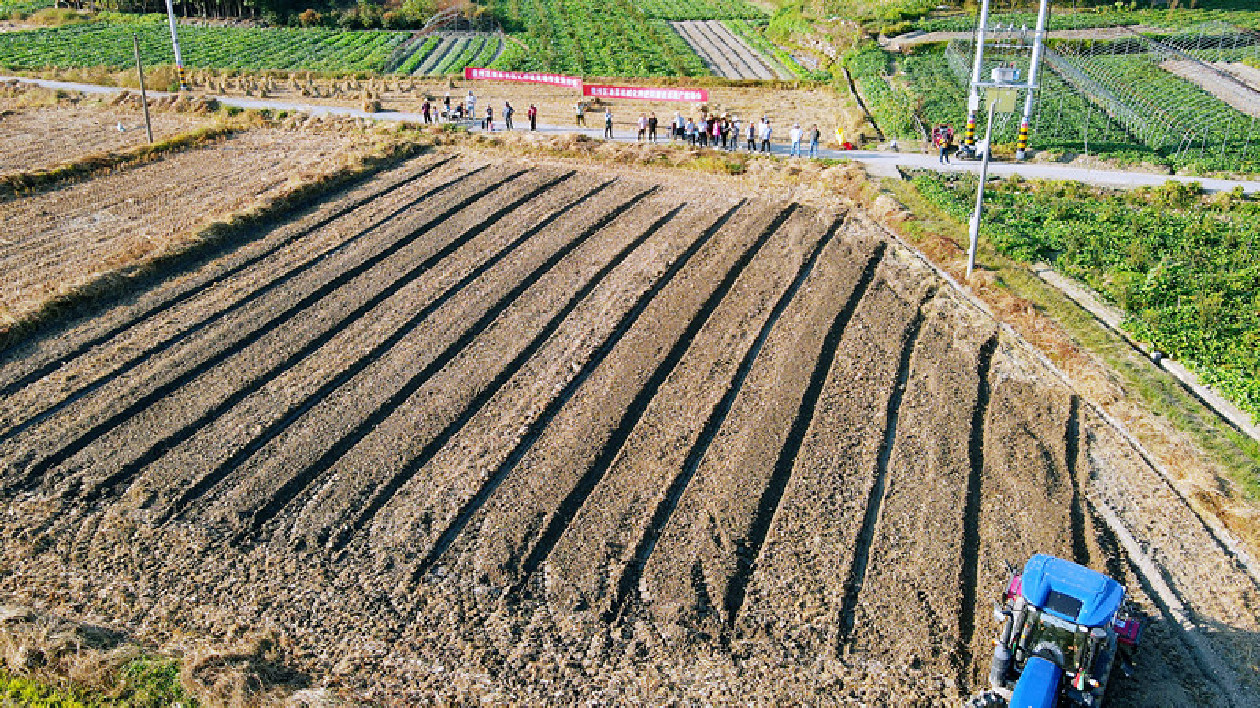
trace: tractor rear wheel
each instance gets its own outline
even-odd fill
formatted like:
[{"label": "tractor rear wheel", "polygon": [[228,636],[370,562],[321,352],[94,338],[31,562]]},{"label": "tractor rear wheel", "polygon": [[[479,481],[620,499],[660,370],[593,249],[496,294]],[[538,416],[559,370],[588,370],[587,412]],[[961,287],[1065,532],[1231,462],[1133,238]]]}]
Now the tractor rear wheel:
[{"label": "tractor rear wheel", "polygon": [[997,692],[992,690],[988,690],[970,697],[963,705],[963,708],[1007,708],[1008,704],[1007,699]]}]

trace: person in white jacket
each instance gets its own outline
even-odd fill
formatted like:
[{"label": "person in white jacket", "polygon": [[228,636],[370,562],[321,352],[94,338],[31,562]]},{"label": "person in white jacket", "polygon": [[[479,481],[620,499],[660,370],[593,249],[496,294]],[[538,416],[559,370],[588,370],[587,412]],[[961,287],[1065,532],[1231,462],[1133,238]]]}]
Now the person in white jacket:
[{"label": "person in white jacket", "polygon": [[797,157],[801,157],[801,142],[803,135],[803,131],[798,123],[793,125],[789,132],[789,138],[791,143],[790,156]]},{"label": "person in white jacket", "polygon": [[759,126],[760,150],[763,153],[769,153],[770,149],[769,145],[772,133],[772,129],[768,118],[763,117]]}]

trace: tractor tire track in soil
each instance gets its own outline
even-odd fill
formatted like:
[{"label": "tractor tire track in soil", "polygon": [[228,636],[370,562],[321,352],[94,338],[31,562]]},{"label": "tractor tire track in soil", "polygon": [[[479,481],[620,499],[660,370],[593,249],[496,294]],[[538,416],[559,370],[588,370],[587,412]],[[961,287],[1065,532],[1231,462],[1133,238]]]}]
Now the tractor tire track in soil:
[{"label": "tractor tire track in soil", "polygon": [[[242,384],[233,393],[189,423],[156,442],[141,456],[123,466],[119,471],[104,478],[80,496],[85,503],[92,503],[118,485],[131,479],[138,471],[222,416],[230,409],[302,361],[363,318],[381,304],[435,266],[440,259],[436,254],[391,281],[376,294],[337,321],[328,329],[317,333],[303,346]],[[496,254],[459,282],[443,292],[410,319],[300,404],[295,411],[283,416],[282,420],[291,420],[323,399],[400,341],[430,314],[523,242],[523,238]],[[491,226],[517,208],[534,199],[574,174],[569,172],[537,186],[489,217],[476,228],[481,229]],[[452,241],[459,244],[466,233]],[[273,431],[267,430],[261,437],[265,438]]]},{"label": "tractor tire track in soil", "polygon": [[[127,331],[140,326],[162,313],[227,282],[231,278],[274,255],[295,242],[364,207],[424,177],[449,162],[452,158],[442,158],[397,181],[358,197],[349,197],[346,203],[329,210],[309,225],[303,223],[299,229],[283,229],[289,232],[265,248],[206,278],[137,309],[122,321],[69,347],[42,357],[26,356],[22,363],[41,362],[35,367],[25,366],[26,372],[15,376],[0,387],[0,398],[6,398],[27,387]],[[175,337],[151,345],[149,353],[156,351],[211,324],[216,319],[230,313],[222,310],[190,326]],[[438,191],[430,191],[376,222],[375,226]],[[253,296],[282,284],[282,277],[264,284]],[[0,432],[0,441],[21,432],[18,425]],[[28,426],[46,417],[46,412],[23,422]],[[120,368],[134,366],[143,360],[126,361]],[[13,358],[16,352],[7,352],[5,358]],[[310,267],[306,262],[298,267]],[[370,229],[362,229],[360,235]],[[321,253],[316,260],[326,255]]]},{"label": "tractor tire track in soil", "polygon": [[851,646],[856,617],[858,600],[869,566],[869,558],[885,496],[889,464],[897,437],[897,429],[903,397],[909,381],[911,360],[923,321],[923,307],[934,293],[929,292],[916,309],[915,315],[903,334],[901,353],[892,393],[888,400],[883,430],[884,436],[878,454],[873,480],[865,506],[865,513],[857,538],[853,558],[844,585],[846,589],[839,617],[839,637],[846,650]]},{"label": "tractor tire track in soil", "polygon": [[[54,444],[54,452],[31,463],[18,473],[22,476],[16,484],[18,489],[28,489],[42,481],[44,474],[73,457],[94,441],[226,361],[299,315],[306,313],[307,309],[410,245],[451,216],[502,186],[502,181],[524,173],[518,172],[511,175],[497,175],[499,179],[491,181],[417,227],[404,230],[402,236],[352,267],[337,272],[335,276],[281,311],[258,324],[234,341],[197,363],[187,362],[189,366],[164,382],[145,381],[156,384],[147,393],[125,399],[131,402],[124,407],[111,413],[97,411],[87,414],[99,421],[83,432],[72,436],[70,440]],[[78,418],[72,418],[66,427],[75,426]],[[46,445],[48,440],[39,440],[37,444]]]},{"label": "tractor tire track in soil", "polygon": [[[961,600],[961,615],[959,621],[959,676],[961,685],[968,686],[970,682],[969,671],[973,661],[972,647],[974,643],[978,579],[978,561],[981,550],[980,511],[985,463],[984,449],[985,424],[991,397],[990,374],[993,356],[999,341],[996,333],[980,347],[977,371],[978,390],[971,420],[968,455],[970,463],[963,514],[964,527],[962,541],[963,553],[959,592]],[[1047,462],[1053,466],[1052,459]]]},{"label": "tractor tire track in soil", "polygon": [[629,404],[599,455],[571,491],[563,500],[522,565],[519,586],[523,586],[548,558],[588,499],[626,445],[634,429],[642,419],[648,407],[669,375],[674,371],[696,337],[740,276],[773,235],[790,219],[797,205],[789,205],[764,229],[759,237],[743,251],[739,258],[727,271],[724,277],[708,295],[677,339]]},{"label": "tractor tire track in soil", "polygon": [[[474,324],[414,377],[350,436],[304,472],[311,474],[335,467],[341,456],[377,426],[375,421],[391,413],[476,341],[493,325],[528,291],[552,271],[572,253],[587,243],[588,239],[650,195],[651,190],[641,192],[621,204],[549,257],[546,261],[490,306]],[[335,496],[344,505],[347,498],[353,500],[349,506],[361,509],[330,543],[332,550],[339,550],[367,523],[410,477],[415,468],[408,464],[398,473],[390,477],[374,491],[357,494],[340,493]],[[481,397],[489,398],[542,343],[541,339],[530,343],[503,371],[474,398],[474,402]],[[454,431],[458,421],[473,414],[466,408],[451,425],[451,432],[438,437],[421,450],[420,458],[431,456]],[[279,512],[274,500],[262,514]],[[653,231],[671,217],[670,213],[657,222],[649,231]],[[352,482],[358,480],[356,475],[346,474],[341,477]],[[255,528],[267,521],[269,517],[255,521]],[[566,310],[552,319],[561,321]],[[357,504],[363,496],[368,497],[361,507]],[[280,496],[286,503],[291,497]]]},{"label": "tractor tire track in soil", "polygon": [[543,434],[569,405],[591,376],[622,343],[629,331],[675,277],[734,215],[745,204],[741,201],[707,226],[688,246],[635,301],[617,322],[606,339],[596,349],[572,379],[546,404],[541,413],[521,436],[518,443],[498,466],[474,496],[462,509],[454,521],[443,533],[428,555],[417,567],[415,575],[419,580],[447,552],[474,517],[484,509],[486,504],[535,446]]},{"label": "tractor tire track in soil", "polygon": [[867,261],[856,286],[830,326],[787,436],[781,448],[772,473],[760,496],[740,565],[728,584],[724,599],[728,620],[732,628],[738,622],[752,574],[791,477],[796,460],[814,415],[819,398],[837,353],[840,341],[859,303],[866,293],[884,254],[885,246],[880,243]]},{"label": "tractor tire track in soil", "polygon": [[0,355],[1,593],[9,601],[125,627],[156,643],[175,635],[209,642],[272,626],[311,679],[349,690],[371,685],[388,704],[428,695],[467,704],[494,695],[511,704],[570,702],[947,705],[984,683],[994,625],[985,607],[1007,582],[1006,565],[1045,551],[1108,570],[1151,616],[1136,678],[1117,676],[1109,700],[1123,706],[1254,703],[1260,589],[1243,564],[1131,437],[1077,394],[1043,359],[853,206],[819,196],[810,205],[771,200],[737,178],[693,189],[621,167],[440,151],[369,180],[289,222],[221,247],[73,320],[51,325]]},{"label": "tractor tire track in soil", "polygon": [[[560,180],[553,176],[541,175],[542,185],[504,207],[491,204],[465,216],[463,225],[452,220],[442,228],[452,235],[444,247],[418,263],[382,292],[392,295],[430,272],[440,272],[439,278],[459,279],[433,294],[427,303],[417,294],[398,300],[390,309],[409,316],[389,333],[385,317],[377,328],[378,343],[360,352],[358,358],[338,364],[339,372],[305,395],[295,396],[281,415],[273,419],[213,470],[175,498],[159,519],[166,521],[181,514],[223,480],[237,474],[245,462],[285,436],[300,419],[325,415],[330,403],[362,383],[369,371],[379,372],[395,364],[400,344],[422,338],[437,345],[440,336],[456,336],[459,320],[433,325],[434,314],[450,309],[450,303],[458,297],[477,297],[476,293],[466,294],[467,288],[517,250],[519,244],[510,232],[505,246],[481,244],[502,218],[540,193],[553,189]],[[273,479],[288,479],[282,486],[253,499],[244,499],[246,506],[237,512],[238,538],[244,529],[256,529],[309,483],[311,479],[334,462],[421,385],[472,336],[468,332],[457,336],[437,358],[427,363],[365,418],[360,420],[319,457],[293,474],[274,471]],[[467,265],[447,261],[465,250],[473,261]],[[250,506],[260,500],[267,500],[261,509]],[[326,444],[313,442],[310,447],[324,449]],[[509,232],[516,224],[504,225]],[[537,231],[526,229],[527,237]]]},{"label": "tractor tire track in soil", "polygon": [[691,446],[676,475],[657,504],[635,547],[633,557],[626,565],[615,585],[617,591],[607,617],[612,619],[620,616],[631,594],[639,591],[644,569],[651,556],[662,530],[666,528],[691,480],[730,413],[736,399],[770,333],[812,272],[823,250],[834,238],[842,223],[838,217],[821,239],[814,244],[807,258],[803,260],[793,280],[781,294],[763,323],[756,337],[748,346],[729,385],[705,421],[704,426]]}]

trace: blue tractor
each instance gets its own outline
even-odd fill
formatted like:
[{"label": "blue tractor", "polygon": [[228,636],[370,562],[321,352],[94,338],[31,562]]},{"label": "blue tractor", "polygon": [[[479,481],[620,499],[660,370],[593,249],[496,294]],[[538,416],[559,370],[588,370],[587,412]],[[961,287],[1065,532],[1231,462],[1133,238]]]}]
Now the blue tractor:
[{"label": "blue tractor", "polygon": [[1118,665],[1125,673],[1132,669],[1131,654],[1140,639],[1141,621],[1127,610],[1125,588],[1111,578],[1075,563],[1039,553],[1028,560],[1021,574],[1013,574],[1001,601],[995,603],[995,618],[1000,624],[990,671],[991,689],[966,701],[967,708],[1013,708],[1100,707],[1113,668]]}]

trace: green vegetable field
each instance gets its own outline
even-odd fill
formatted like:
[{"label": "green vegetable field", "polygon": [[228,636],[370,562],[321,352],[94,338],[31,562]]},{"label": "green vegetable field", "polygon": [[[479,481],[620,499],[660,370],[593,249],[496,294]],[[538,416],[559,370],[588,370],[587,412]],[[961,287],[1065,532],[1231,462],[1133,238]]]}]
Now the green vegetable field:
[{"label": "green vegetable field", "polygon": [[[1188,365],[1260,421],[1260,257],[1260,203],[1231,194],[1203,199],[1196,189],[1172,181],[1165,187],[1112,196],[1083,195],[1061,184],[1004,182],[986,196],[986,218],[981,231],[1000,252],[1022,261],[1051,261],[1061,270],[1084,281],[1126,311],[1126,329]],[[919,191],[963,222],[970,215],[976,178],[931,173],[914,177]]]},{"label": "green vegetable field", "polygon": [[677,21],[707,19],[761,19],[767,17],[767,12],[743,0],[639,0],[633,4],[647,18]]},{"label": "green vegetable field", "polygon": [[[496,9],[499,16],[507,18],[517,38],[531,50],[527,53],[509,52],[495,63],[496,68],[530,71],[546,71],[594,76],[646,76],[669,75],[695,76],[709,74],[700,58],[664,20],[653,19],[630,0],[497,0]],[[658,0],[658,4],[665,5],[670,0]]]},{"label": "green vegetable field", "polygon": [[[1182,28],[1209,21],[1220,21],[1255,29],[1260,27],[1260,17],[1253,8],[1245,10],[1241,2],[1236,9],[1147,9],[1118,11],[1078,12],[1063,12],[1058,8],[1050,15],[1049,26],[1051,30],[1085,29],[1102,27],[1142,25],[1152,27]],[[917,29],[928,32],[970,32],[974,30],[977,18],[973,15],[959,15],[952,17],[919,20],[913,25]],[[994,24],[1034,27],[1036,22],[1036,12],[1020,12],[1016,13],[995,13],[991,18]]]},{"label": "green vegetable field", "polygon": [[[265,70],[303,70],[337,72],[381,71],[394,48],[410,36],[408,32],[380,31],[343,31],[319,29],[276,29],[182,26],[179,32],[185,65],[198,68]],[[0,66],[16,69],[36,69],[50,66],[69,67],[101,66],[123,68],[133,65],[132,32],[140,36],[143,60],[150,64],[170,64],[174,61],[166,25],[154,23],[122,24],[95,22],[91,23],[14,32],[0,33]]]}]

